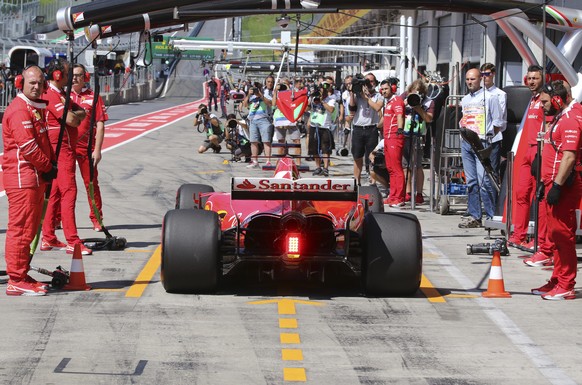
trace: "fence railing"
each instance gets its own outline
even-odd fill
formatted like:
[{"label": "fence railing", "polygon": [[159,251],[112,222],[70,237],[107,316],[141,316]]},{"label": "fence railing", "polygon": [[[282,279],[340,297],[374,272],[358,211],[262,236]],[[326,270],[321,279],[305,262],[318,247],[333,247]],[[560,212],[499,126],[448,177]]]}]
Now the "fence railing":
[{"label": "fence railing", "polygon": [[[107,104],[115,101],[115,104],[119,104],[154,98],[155,79],[153,67],[141,67],[129,72],[104,76],[99,76],[100,93]],[[16,91],[12,82],[7,82],[0,90],[0,116],[4,112],[6,108],[16,95]],[[94,90],[94,76],[90,81],[90,85]],[[120,97],[115,97],[116,92],[120,94]]]}]

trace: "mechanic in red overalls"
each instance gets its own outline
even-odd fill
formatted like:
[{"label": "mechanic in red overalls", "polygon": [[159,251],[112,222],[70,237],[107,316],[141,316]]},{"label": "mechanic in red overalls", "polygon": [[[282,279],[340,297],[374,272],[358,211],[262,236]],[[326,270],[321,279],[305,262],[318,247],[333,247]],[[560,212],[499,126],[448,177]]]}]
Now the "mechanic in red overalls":
[{"label": "mechanic in red overalls", "polygon": [[[82,254],[87,255],[91,254],[91,250],[85,247],[78,236],[75,218],[75,207],[77,192],[75,173],[76,167],[76,156],[77,128],[86,116],[85,110],[71,101],[66,118],[66,128],[62,140],[58,161],[59,174],[52,184],[52,189],[42,230],[43,235],[41,250],[45,251],[66,248],[67,254],[73,254],[74,244],[80,244]],[[52,147],[55,152],[59,138],[60,124],[63,113],[66,95],[63,89],[68,81],[69,62],[61,58],[51,61],[47,67],[47,73],[49,80],[49,84],[44,96],[48,102],[46,113],[46,118],[48,125],[48,132]],[[55,234],[55,217],[57,210],[57,205],[60,205],[62,225],[67,245],[58,240]]]},{"label": "mechanic in red overalls", "polygon": [[94,213],[89,191],[90,173],[90,166],[89,162],[92,161],[94,170],[93,181],[93,186],[95,203],[99,211],[99,216],[103,219],[102,208],[102,200],[99,187],[97,166],[102,157],[101,153],[104,136],[105,127],[104,123],[108,118],[102,98],[99,95],[96,103],[95,124],[92,133],[93,137],[92,140],[91,159],[88,155],[88,148],[90,129],[91,112],[95,95],[92,89],[88,88],[86,85],[90,79],[90,75],[82,64],[74,64],[71,97],[73,101],[84,109],[87,113],[86,117],[78,128],[78,139],[76,147],[76,158],[84,183],[88,196],[90,212],[90,217],[95,231],[103,231],[101,226]]},{"label": "mechanic in red overalls", "polygon": [[382,118],[383,124],[384,152],[386,167],[390,177],[390,192],[384,203],[392,207],[401,207],[405,205],[405,179],[402,164],[403,149],[405,141],[405,137],[403,133],[404,121],[404,113],[405,107],[403,99],[396,94],[398,83],[398,79],[394,78],[390,78],[381,82],[380,89],[385,101],[383,117]]},{"label": "mechanic in red overalls", "polygon": [[[526,80],[532,94],[521,134],[527,136],[520,140],[527,140],[527,151],[521,159],[514,164],[514,168],[519,171],[518,176],[514,184],[514,208],[512,213],[513,233],[507,241],[512,246],[533,249],[533,242],[527,243],[526,238],[530,217],[530,207],[533,200],[536,182],[535,171],[536,166],[537,142],[538,133],[544,130],[544,118],[543,107],[540,101],[540,91],[543,85],[542,75],[543,69],[537,65],[533,65],[528,68]],[[546,224],[544,216],[538,214],[538,250],[534,255],[536,259],[545,260],[551,257],[553,253],[552,246],[546,240]]]},{"label": "mechanic in red overalls", "polygon": [[25,69],[22,74],[15,79],[15,87],[21,91],[5,110],[2,122],[2,135],[4,148],[2,169],[4,186],[8,200],[8,223],[6,233],[5,251],[6,269],[9,279],[6,289],[6,294],[12,296],[41,296],[46,294],[46,285],[39,283],[27,274],[30,268],[30,247],[40,223],[46,184],[57,176],[56,160],[48,137],[44,111],[47,102],[41,99],[46,82],[43,71],[37,66],[30,66]]},{"label": "mechanic in red overalls", "polygon": [[545,132],[542,156],[542,182],[544,183],[546,196],[545,207],[549,242],[555,246],[554,259],[554,268],[550,281],[543,286],[532,290],[532,294],[541,295],[543,299],[552,300],[574,299],[576,295],[574,289],[577,272],[577,261],[575,235],[577,222],[576,217],[576,210],[579,206],[582,193],[582,179],[575,167],[580,164],[581,157],[582,107],[572,98],[570,86],[566,82],[560,81],[555,81],[542,89],[540,99],[547,114],[555,117]]}]

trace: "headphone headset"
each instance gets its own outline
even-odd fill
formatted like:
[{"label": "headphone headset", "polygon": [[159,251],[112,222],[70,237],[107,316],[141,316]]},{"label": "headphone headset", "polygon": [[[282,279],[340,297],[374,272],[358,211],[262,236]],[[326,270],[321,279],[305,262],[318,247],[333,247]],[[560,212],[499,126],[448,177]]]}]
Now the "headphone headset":
[{"label": "headphone headset", "polygon": [[47,74],[50,80],[60,81],[63,77],[63,73],[65,69],[63,62],[59,59],[55,59],[51,61],[47,67]]},{"label": "headphone headset", "polygon": [[[22,91],[24,87],[24,78],[23,73],[29,69],[34,67],[38,68],[43,75],[44,77],[44,71],[38,65],[32,64],[27,66],[22,70],[21,74],[17,75],[14,80],[14,87],[18,90]],[[42,88],[46,89],[47,85],[46,78],[45,81]]]},{"label": "headphone headset", "polygon": [[551,96],[551,100],[550,101],[553,108],[559,111],[564,107],[565,103],[561,96],[557,94],[551,84],[547,83],[543,86],[542,90],[545,94],[546,93]]},{"label": "headphone headset", "polygon": [[83,64],[78,63],[74,65],[73,68],[82,68],[84,72],[84,82],[87,83],[90,81],[91,76],[89,72],[88,72],[86,68]]},{"label": "headphone headset", "polygon": [[393,94],[396,94],[398,88],[399,80],[400,79],[394,78],[388,78],[387,81],[390,86],[392,95]]}]

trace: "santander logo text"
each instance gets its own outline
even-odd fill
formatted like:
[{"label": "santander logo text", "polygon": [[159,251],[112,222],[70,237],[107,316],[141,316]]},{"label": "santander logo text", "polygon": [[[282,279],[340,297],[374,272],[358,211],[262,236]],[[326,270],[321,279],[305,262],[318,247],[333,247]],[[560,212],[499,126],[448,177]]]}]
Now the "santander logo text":
[{"label": "santander logo text", "polygon": [[355,191],[355,180],[351,179],[330,179],[308,178],[294,180],[282,178],[234,178],[232,185],[234,191],[259,191],[298,192],[351,192]]}]

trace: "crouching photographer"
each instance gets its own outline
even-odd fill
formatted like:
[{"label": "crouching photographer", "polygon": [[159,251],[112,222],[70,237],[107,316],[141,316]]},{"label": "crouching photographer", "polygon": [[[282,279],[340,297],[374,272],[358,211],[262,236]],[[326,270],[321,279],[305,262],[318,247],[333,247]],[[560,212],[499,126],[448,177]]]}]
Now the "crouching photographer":
[{"label": "crouching photographer", "polygon": [[384,196],[389,189],[390,185],[390,176],[387,169],[386,164],[384,149],[384,138],[378,144],[374,150],[370,153],[369,158],[372,166],[370,172],[371,177],[382,185],[380,189],[384,191]]},{"label": "crouching photographer", "polygon": [[241,157],[245,156],[245,162],[248,163],[251,161],[251,148],[248,130],[248,126],[244,120],[237,120],[235,114],[229,114],[227,117],[227,121],[226,126],[228,134],[228,139],[226,139],[226,146],[231,151],[232,157],[232,161],[237,162],[241,161]]},{"label": "crouching photographer", "polygon": [[201,103],[198,108],[198,112],[195,117],[194,124],[198,129],[199,132],[205,132],[207,136],[198,150],[199,153],[204,153],[209,149],[213,149],[214,153],[219,153],[222,148],[220,144],[224,139],[226,134],[219,120],[215,114],[209,113],[207,106]]}]

